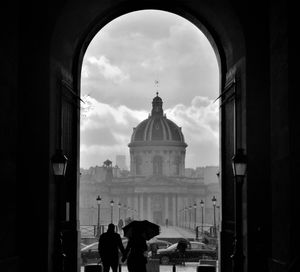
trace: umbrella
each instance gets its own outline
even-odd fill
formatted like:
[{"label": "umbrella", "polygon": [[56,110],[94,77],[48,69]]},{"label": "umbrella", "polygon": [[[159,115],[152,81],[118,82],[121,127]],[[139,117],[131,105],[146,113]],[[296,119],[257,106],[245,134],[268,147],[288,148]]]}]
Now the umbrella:
[{"label": "umbrella", "polygon": [[178,243],[183,243],[190,244],[190,241],[189,240],[184,238],[180,238],[178,241]]},{"label": "umbrella", "polygon": [[186,247],[190,246],[190,242],[186,239],[180,239],[178,242],[178,248],[188,248]]},{"label": "umbrella", "polygon": [[159,235],[160,231],[160,226],[146,220],[138,221],[136,220],[131,222],[124,227],[123,228],[124,236],[128,238],[131,238],[135,236],[136,235],[140,235],[144,236],[146,240],[149,240],[158,235]]}]

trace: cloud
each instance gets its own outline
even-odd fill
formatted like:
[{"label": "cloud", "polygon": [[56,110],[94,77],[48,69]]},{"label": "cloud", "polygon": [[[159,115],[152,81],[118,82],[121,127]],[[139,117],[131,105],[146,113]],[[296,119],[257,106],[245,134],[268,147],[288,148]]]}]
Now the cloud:
[{"label": "cloud", "polygon": [[[108,158],[114,162],[116,154],[125,154],[129,164],[129,149],[127,145],[130,141],[133,127],[135,127],[143,120],[147,118],[149,111],[138,111],[131,109],[124,105],[118,106],[113,106],[100,102],[88,96],[84,98],[85,103],[82,110],[81,129],[81,167],[87,166],[95,159],[103,161]],[[179,104],[171,108],[165,110],[167,117],[181,127],[188,146],[186,160],[186,167],[195,167],[201,165],[216,165],[218,161],[218,148],[219,134],[218,127],[219,123],[218,116],[218,106],[211,100],[206,97],[197,96],[191,102],[189,106]]]},{"label": "cloud", "polygon": [[130,136],[133,127],[147,117],[147,113],[144,111],[135,111],[123,105],[115,107],[98,101],[90,96],[86,96],[82,98],[85,102],[82,106],[81,113],[82,111],[80,127],[81,139],[81,144],[86,146],[95,145],[109,145],[120,144],[127,145],[130,140]]},{"label": "cloud", "polygon": [[[114,20],[101,29],[91,42],[83,59],[81,83],[81,93],[86,103],[82,105],[81,132],[81,162],[85,167],[89,163],[95,165],[92,158],[99,160],[99,156],[105,160],[109,154],[112,162],[117,151],[128,156],[128,144],[133,128],[151,112],[151,102],[157,90],[164,103],[163,106],[168,118],[182,127],[188,147],[186,161],[188,167],[203,165],[218,164],[219,147],[219,120],[218,105],[211,102],[219,95],[219,71],[216,56],[210,44],[204,34],[194,25],[182,17],[163,11],[148,10],[129,13]],[[159,81],[158,87],[154,84],[155,80]],[[96,151],[103,153],[96,155]]]},{"label": "cloud", "polygon": [[[80,146],[80,167],[82,168],[86,168],[86,169],[92,166],[97,166],[95,165],[101,166],[106,159],[110,159],[113,163],[114,166],[116,161],[115,159],[117,154],[125,154],[126,150],[126,146],[125,146],[121,144],[117,144],[108,146],[104,145],[91,145],[89,146],[82,144]],[[128,165],[128,161],[127,159],[127,163]]]},{"label": "cloud", "polygon": [[[129,75],[123,72],[118,66],[114,65],[111,64],[109,59],[105,56],[101,56],[98,58],[92,56],[92,57],[87,58],[87,62],[96,67],[97,71],[96,69],[95,75],[100,75],[96,72],[99,72],[105,79],[110,80],[114,83],[121,83],[125,80],[129,79]],[[89,69],[87,65],[85,65],[83,71],[83,76],[86,78],[90,77],[89,76],[89,71],[93,70],[91,66],[90,65]]]},{"label": "cloud", "polygon": [[82,94],[88,94],[92,93],[95,98],[106,103],[123,104],[138,110],[147,108],[156,91],[154,81],[159,80],[159,91],[163,99],[167,99],[168,107],[172,107],[180,102],[187,105],[195,95],[207,96],[211,99],[218,97],[219,87],[219,76],[217,60],[214,52],[206,37],[199,29],[184,18],[167,12],[149,10],[135,12],[119,17],[101,29],[89,45],[83,61],[82,78]]},{"label": "cloud", "polygon": [[219,114],[218,105],[213,103],[214,102],[206,97],[196,96],[191,102],[191,106],[186,106],[182,104],[179,104],[172,108],[166,110],[167,117],[171,119],[177,120],[177,123],[184,128],[183,129],[184,133],[187,134],[188,138],[193,139],[196,141],[205,141],[209,142],[218,140],[219,134]]}]

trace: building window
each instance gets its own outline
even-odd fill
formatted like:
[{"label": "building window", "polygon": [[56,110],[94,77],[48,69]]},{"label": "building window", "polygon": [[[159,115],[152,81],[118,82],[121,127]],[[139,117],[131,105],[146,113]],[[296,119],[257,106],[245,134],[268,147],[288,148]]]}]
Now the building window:
[{"label": "building window", "polygon": [[142,160],[140,156],[136,156],[134,160],[135,162],[135,169],[136,175],[141,175],[141,168]]},{"label": "building window", "polygon": [[153,159],[153,175],[162,175],[162,157],[160,156],[155,156]]},{"label": "building window", "polygon": [[180,174],[180,168],[181,160],[180,156],[176,156],[174,160],[175,169],[175,173],[173,173],[177,176],[181,175]]}]

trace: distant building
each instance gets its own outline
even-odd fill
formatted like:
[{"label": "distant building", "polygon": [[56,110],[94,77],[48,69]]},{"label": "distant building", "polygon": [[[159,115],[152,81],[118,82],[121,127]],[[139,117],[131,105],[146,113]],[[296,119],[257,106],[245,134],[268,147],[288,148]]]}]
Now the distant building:
[{"label": "distant building", "polygon": [[116,155],[116,165],[122,170],[128,170],[128,168],[126,164],[126,156],[124,155]]},{"label": "distant building", "polygon": [[[102,199],[100,224],[106,224],[110,222],[111,211],[113,211],[114,222],[130,217],[140,219],[146,219],[162,225],[167,221],[169,225],[183,225],[188,215],[194,226],[194,202],[199,207],[196,220],[198,226],[200,221],[200,201],[205,199],[207,215],[205,219],[205,223],[212,224],[211,210],[212,204],[209,197],[213,194],[220,199],[219,185],[216,174],[218,170],[218,166],[200,167],[196,169],[185,169],[186,144],[181,128],[167,118],[163,111],[161,98],[157,95],[152,102],[152,114],[134,128],[129,146],[130,158],[130,172],[122,169],[120,165],[121,157],[114,167],[110,161],[106,161],[102,167],[91,168],[82,172],[81,178],[80,207],[80,221],[81,225],[97,224],[97,205],[96,201],[97,195],[101,195]],[[110,205],[110,200],[114,200],[114,207]],[[211,187],[211,183],[217,185]]]}]

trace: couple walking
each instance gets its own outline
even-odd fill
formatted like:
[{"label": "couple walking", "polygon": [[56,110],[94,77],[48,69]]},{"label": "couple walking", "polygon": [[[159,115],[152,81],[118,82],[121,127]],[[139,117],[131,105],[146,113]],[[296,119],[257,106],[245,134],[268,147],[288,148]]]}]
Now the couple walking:
[{"label": "couple walking", "polygon": [[125,262],[127,258],[127,266],[129,272],[146,272],[146,267],[147,259],[144,254],[147,250],[146,240],[142,233],[136,232],[129,240],[126,249],[124,247],[122,243],[121,238],[119,234],[115,232],[115,225],[111,223],[108,226],[107,232],[102,234],[99,239],[98,248],[99,254],[102,261],[104,272],[109,272],[110,266],[113,272],[117,272],[119,263],[119,249],[123,255],[121,261]]}]

